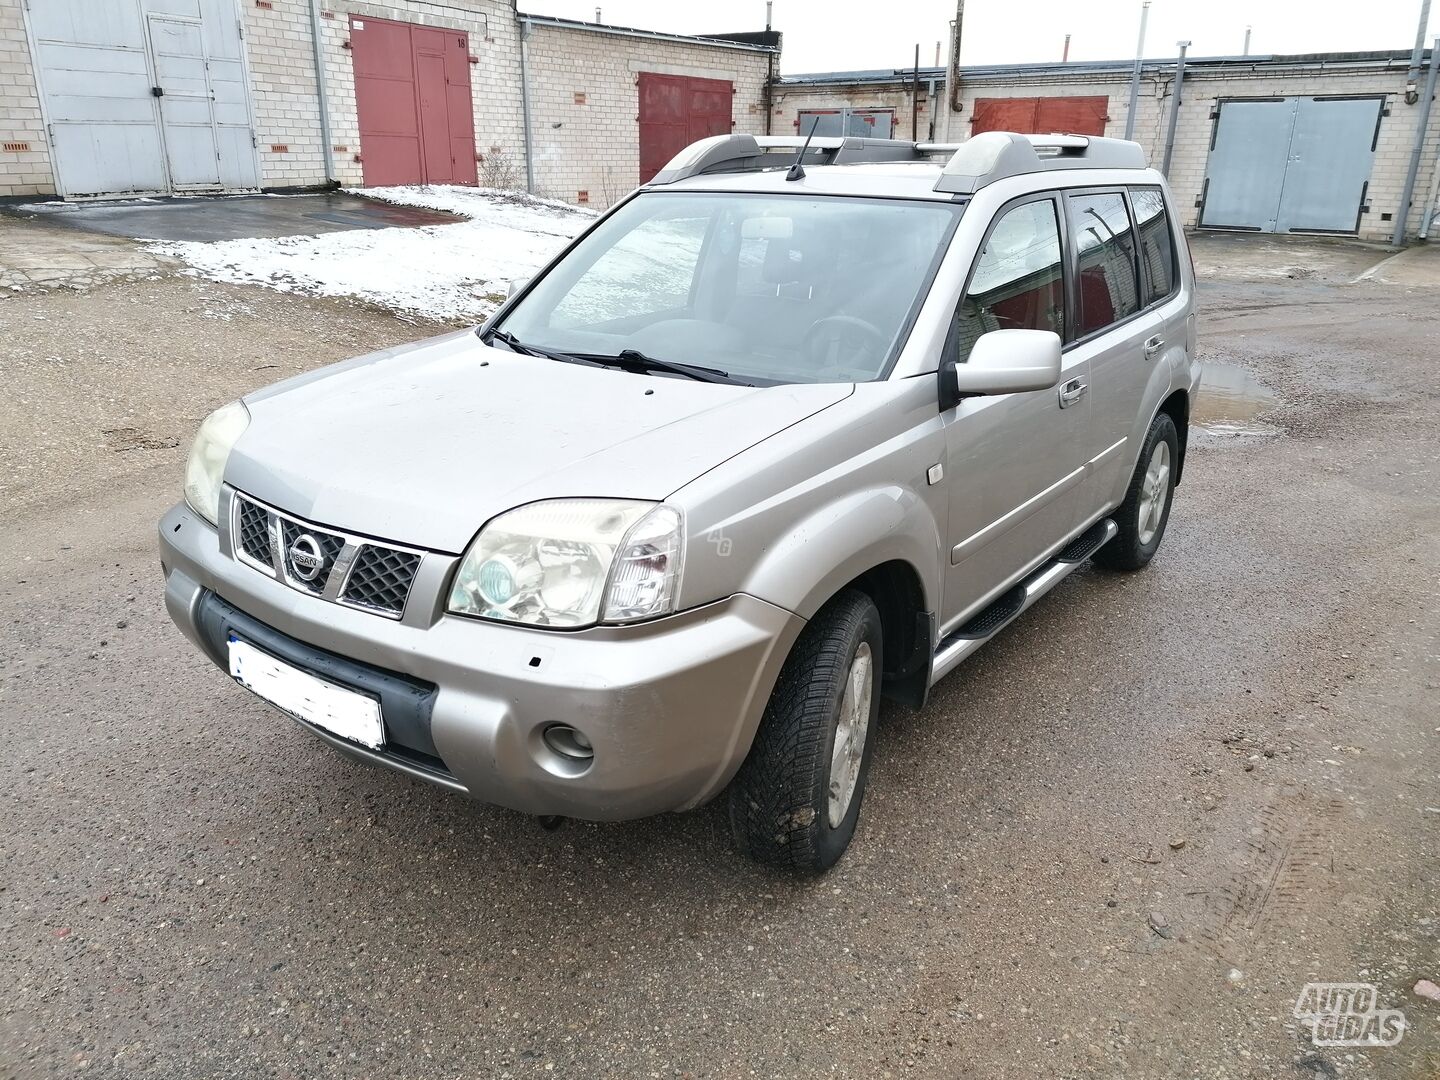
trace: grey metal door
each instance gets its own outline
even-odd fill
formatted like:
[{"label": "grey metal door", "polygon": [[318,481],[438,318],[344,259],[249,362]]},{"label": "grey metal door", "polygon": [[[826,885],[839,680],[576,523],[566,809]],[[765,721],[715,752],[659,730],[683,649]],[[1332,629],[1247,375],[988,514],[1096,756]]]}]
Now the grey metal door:
[{"label": "grey metal door", "polygon": [[160,105],[167,162],[172,186],[179,191],[218,189],[220,153],[217,142],[201,20],[151,14],[148,18],[148,29]]},{"label": "grey metal door", "polygon": [[1296,97],[1283,99],[1222,101],[1219,105],[1207,169],[1201,226],[1272,232],[1356,232],[1370,176],[1383,98],[1377,97],[1336,98]]},{"label": "grey metal door", "polygon": [[62,194],[69,196],[162,193],[169,189],[156,107],[151,91],[145,30],[136,5],[77,0],[54,0],[26,7],[52,147],[55,174]]},{"label": "grey metal door", "polygon": [[246,191],[259,187],[259,172],[251,125],[248,83],[236,0],[45,0],[23,8],[34,51],[45,119],[49,128],[57,186],[66,197],[168,193],[174,191]]}]

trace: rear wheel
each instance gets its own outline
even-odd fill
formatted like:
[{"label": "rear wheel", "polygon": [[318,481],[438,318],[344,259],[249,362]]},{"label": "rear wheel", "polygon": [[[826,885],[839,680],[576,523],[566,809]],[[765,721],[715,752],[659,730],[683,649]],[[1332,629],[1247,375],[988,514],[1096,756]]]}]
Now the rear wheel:
[{"label": "rear wheel", "polygon": [[1158,548],[1168,522],[1175,480],[1175,467],[1178,461],[1178,437],[1174,423],[1169,414],[1159,413],[1149,430],[1123,503],[1112,516],[1119,530],[1116,536],[1094,554],[1094,561],[1105,568],[1122,571],[1138,570],[1148,564]]},{"label": "rear wheel", "polygon": [[883,644],[879,612],[867,594],[851,590],[830,601],[805,628],[782,669],[750,753],[729,789],[729,814],[732,831],[738,850],[759,862],[784,867],[802,874],[818,874],[836,863],[847,848],[857,824],[871,755],[872,731],[879,707]]}]

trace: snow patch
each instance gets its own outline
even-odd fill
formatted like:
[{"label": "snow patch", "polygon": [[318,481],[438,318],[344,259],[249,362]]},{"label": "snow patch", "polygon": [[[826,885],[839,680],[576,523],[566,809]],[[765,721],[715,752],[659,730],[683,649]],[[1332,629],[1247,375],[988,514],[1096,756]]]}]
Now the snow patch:
[{"label": "snow patch", "polygon": [[364,229],[318,235],[202,242],[152,242],[146,245],[150,252],[180,259],[201,276],[217,282],[260,285],[282,291],[366,300],[406,314],[447,321],[483,320],[499,305],[512,278],[531,276],[593,219],[593,211],[511,192],[461,187],[436,186],[357,189],[351,193],[395,204],[452,212],[468,219],[451,224],[409,228]]}]

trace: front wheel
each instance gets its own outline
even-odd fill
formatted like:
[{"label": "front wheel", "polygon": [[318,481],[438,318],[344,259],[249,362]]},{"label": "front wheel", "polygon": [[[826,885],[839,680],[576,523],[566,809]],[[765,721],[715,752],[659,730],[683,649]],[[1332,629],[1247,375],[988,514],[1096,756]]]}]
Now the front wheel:
[{"label": "front wheel", "polygon": [[729,814],[733,838],[740,851],[758,862],[784,867],[801,874],[819,874],[835,864],[845,852],[856,828],[871,756],[871,735],[879,708],[883,639],[879,613],[870,597],[852,589],[831,600],[805,628],[784,665],[749,755],[729,788]]},{"label": "front wheel", "polygon": [[1118,527],[1118,534],[1092,556],[1097,564],[1108,569],[1123,571],[1137,570],[1148,564],[1158,548],[1168,522],[1175,481],[1175,468],[1178,462],[1178,434],[1169,414],[1161,413],[1155,417],[1148,432],[1124,501],[1112,516]]}]

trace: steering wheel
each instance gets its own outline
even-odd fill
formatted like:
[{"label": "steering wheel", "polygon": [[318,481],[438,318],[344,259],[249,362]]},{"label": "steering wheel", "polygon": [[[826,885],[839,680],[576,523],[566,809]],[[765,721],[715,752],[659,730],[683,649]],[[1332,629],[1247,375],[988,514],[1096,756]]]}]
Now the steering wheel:
[{"label": "steering wheel", "polygon": [[833,315],[817,320],[804,337],[804,353],[816,368],[848,373],[852,376],[863,372],[862,377],[873,377],[875,368],[888,343],[882,331],[872,323],[853,315]]}]

